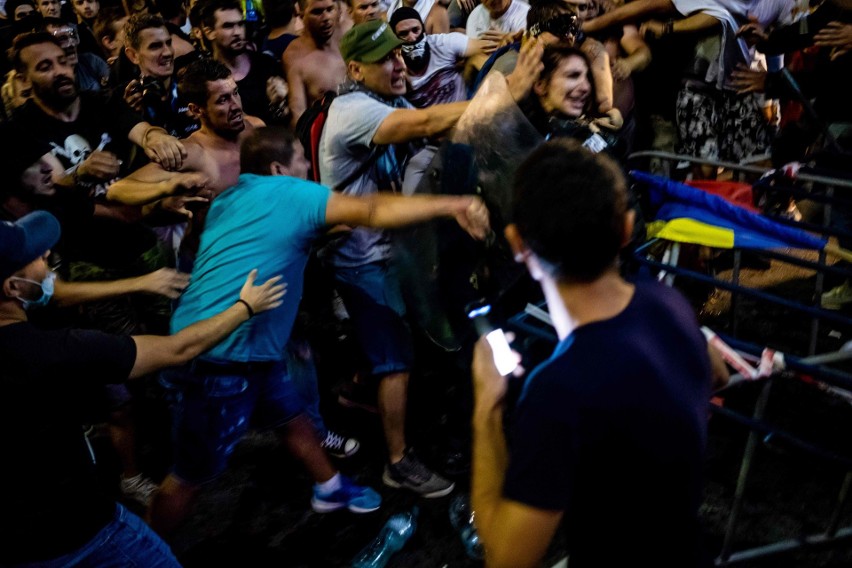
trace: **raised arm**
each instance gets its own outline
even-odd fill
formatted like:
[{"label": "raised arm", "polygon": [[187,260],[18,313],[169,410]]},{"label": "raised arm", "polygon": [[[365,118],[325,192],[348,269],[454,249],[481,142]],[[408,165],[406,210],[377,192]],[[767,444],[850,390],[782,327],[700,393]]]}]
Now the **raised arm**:
[{"label": "raised arm", "polygon": [[482,337],[476,346],[473,365],[473,375],[475,399],[472,427],[473,439],[471,505],[475,515],[475,524],[485,552],[487,566],[497,568],[521,568],[538,566],[562,518],[563,512],[540,509],[505,498],[502,493],[509,458],[503,427],[503,408],[507,379],[499,374],[494,366],[492,352],[487,342]]},{"label": "raised arm", "polygon": [[611,109],[613,104],[613,80],[609,56],[601,43],[592,38],[588,38],[582,43],[581,50],[589,57],[591,66],[590,69],[596,92],[599,112],[604,113]]},{"label": "raised arm", "polygon": [[244,322],[259,313],[280,306],[285,292],[286,284],[277,284],[281,277],[275,277],[258,286],[253,285],[257,274],[256,268],[248,276],[238,298],[233,305],[216,315],[191,325],[172,335],[166,336],[141,335],[131,337],[136,344],[137,356],[129,378],[137,378],[166,367],[184,364],[208,350],[224,339]]}]

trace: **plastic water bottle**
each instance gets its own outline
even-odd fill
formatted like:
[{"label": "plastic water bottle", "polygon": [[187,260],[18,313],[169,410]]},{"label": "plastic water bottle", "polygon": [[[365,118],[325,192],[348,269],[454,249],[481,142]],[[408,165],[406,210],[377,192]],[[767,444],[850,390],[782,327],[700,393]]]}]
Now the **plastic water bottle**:
[{"label": "plastic water bottle", "polygon": [[416,530],[416,520],[418,509],[414,507],[413,511],[396,514],[390,517],[376,538],[363,549],[354,559],[351,564],[351,568],[382,568],[386,566],[393,554],[401,550]]},{"label": "plastic water bottle", "polygon": [[253,1],[254,0],[245,0],[245,18],[247,22],[258,22],[258,13]]},{"label": "plastic water bottle", "polygon": [[458,494],[452,501],[449,507],[449,514],[451,525],[455,528],[461,539],[467,555],[471,558],[476,560],[480,560],[484,559],[484,551],[474,524],[474,512],[470,509],[469,500],[469,496],[465,494]]}]

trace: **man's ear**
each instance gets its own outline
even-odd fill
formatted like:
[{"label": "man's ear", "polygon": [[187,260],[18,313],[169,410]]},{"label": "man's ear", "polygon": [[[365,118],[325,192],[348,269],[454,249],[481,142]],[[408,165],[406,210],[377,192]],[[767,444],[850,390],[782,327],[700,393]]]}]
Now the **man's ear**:
[{"label": "man's ear", "polygon": [[358,82],[362,82],[364,77],[363,73],[362,64],[356,61],[350,61],[348,65],[348,71],[350,76],[354,81]]},{"label": "man's ear", "polygon": [[632,237],[634,229],[635,221],[635,215],[636,213],[634,209],[629,209],[625,214],[624,218],[623,233],[621,247],[625,247],[630,241]]},{"label": "man's ear", "polygon": [[128,46],[125,46],[125,53],[128,59],[135,65],[139,65],[140,60],[138,55],[138,51],[132,47]]},{"label": "man's ear", "polygon": [[215,30],[206,25],[202,24],[200,28],[205,39],[212,42],[215,38]]},{"label": "man's ear", "polygon": [[524,262],[530,253],[515,224],[508,224],[504,230],[504,235],[508,242],[512,250],[516,262]]},{"label": "man's ear", "polygon": [[535,94],[541,97],[545,96],[547,92],[547,82],[542,79],[537,79],[533,85],[533,90]]},{"label": "man's ear", "polygon": [[190,101],[187,105],[187,109],[192,117],[197,120],[201,120],[204,110],[200,106]]},{"label": "man's ear", "polygon": [[5,279],[2,283],[2,294],[7,298],[13,298],[17,297],[16,290],[17,292],[17,284],[15,284],[16,281],[10,276]]},{"label": "man's ear", "polygon": [[269,167],[269,171],[272,176],[278,175],[290,175],[289,168],[288,168],[277,161],[273,161]]}]

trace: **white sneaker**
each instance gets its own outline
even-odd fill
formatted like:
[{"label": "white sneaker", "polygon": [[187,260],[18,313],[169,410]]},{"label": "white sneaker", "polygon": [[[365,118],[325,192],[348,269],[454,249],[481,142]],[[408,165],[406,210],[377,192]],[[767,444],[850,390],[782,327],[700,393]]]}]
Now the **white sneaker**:
[{"label": "white sneaker", "polygon": [[821,299],[821,305],[824,309],[833,310],[839,310],[849,303],[852,303],[852,287],[849,280],[846,280],[840,285],[822,294]]},{"label": "white sneaker", "polygon": [[126,498],[134,501],[146,507],[149,506],[154,494],[158,491],[159,486],[155,482],[141,474],[129,478],[121,477],[120,484],[120,488],[122,495]]},{"label": "white sneaker", "polygon": [[356,439],[343,436],[328,429],[326,438],[320,443],[321,447],[327,451],[332,456],[340,458],[347,458],[352,456],[357,453],[360,447],[360,442]]}]

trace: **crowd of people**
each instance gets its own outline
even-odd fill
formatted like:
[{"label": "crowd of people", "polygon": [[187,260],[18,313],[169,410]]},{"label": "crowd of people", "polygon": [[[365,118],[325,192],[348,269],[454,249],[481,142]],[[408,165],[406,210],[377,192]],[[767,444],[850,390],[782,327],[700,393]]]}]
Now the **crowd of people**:
[{"label": "crowd of people", "polygon": [[[172,0],[7,0],[3,3],[0,222],[0,424],[14,463],[2,468],[2,566],[180,566],[168,544],[208,482],[218,479],[249,426],[272,430],[313,481],[312,510],[369,513],[383,506],[377,484],[434,499],[452,494],[461,474],[423,457],[408,432],[411,376],[438,371],[419,343],[454,354],[461,387],[451,401],[458,454],[470,456],[472,518],[490,566],[535,566],[562,523],[572,566],[628,565],[640,554],[666,567],[706,564],[698,516],[707,404],[713,382],[724,381],[725,369],[703,339],[689,304],[670,288],[625,278],[619,253],[641,236],[641,215],[623,177],[628,155],[639,149],[670,151],[711,161],[806,162],[833,169],[852,148],[852,113],[837,79],[852,76],[852,5],[846,0],[543,0]],[[384,457],[382,479],[354,480],[340,473],[334,460],[354,456],[362,442],[326,425],[315,359],[338,354],[315,352],[305,327],[318,318],[347,328],[357,348],[354,377],[341,387],[339,401],[376,412],[382,426]],[[530,371],[516,390],[496,369],[488,342],[475,334],[461,307],[479,299],[546,303],[559,342],[549,359],[520,348]],[[134,390],[126,381],[155,383],[172,413],[172,468],[157,481],[139,467]],[[120,504],[94,473],[90,425],[103,423],[120,465]],[[852,284],[826,292],[822,305],[835,310],[852,302]],[[714,177],[717,168],[687,167],[667,172],[671,176]],[[132,500],[145,511],[144,521],[125,507]]]}]

